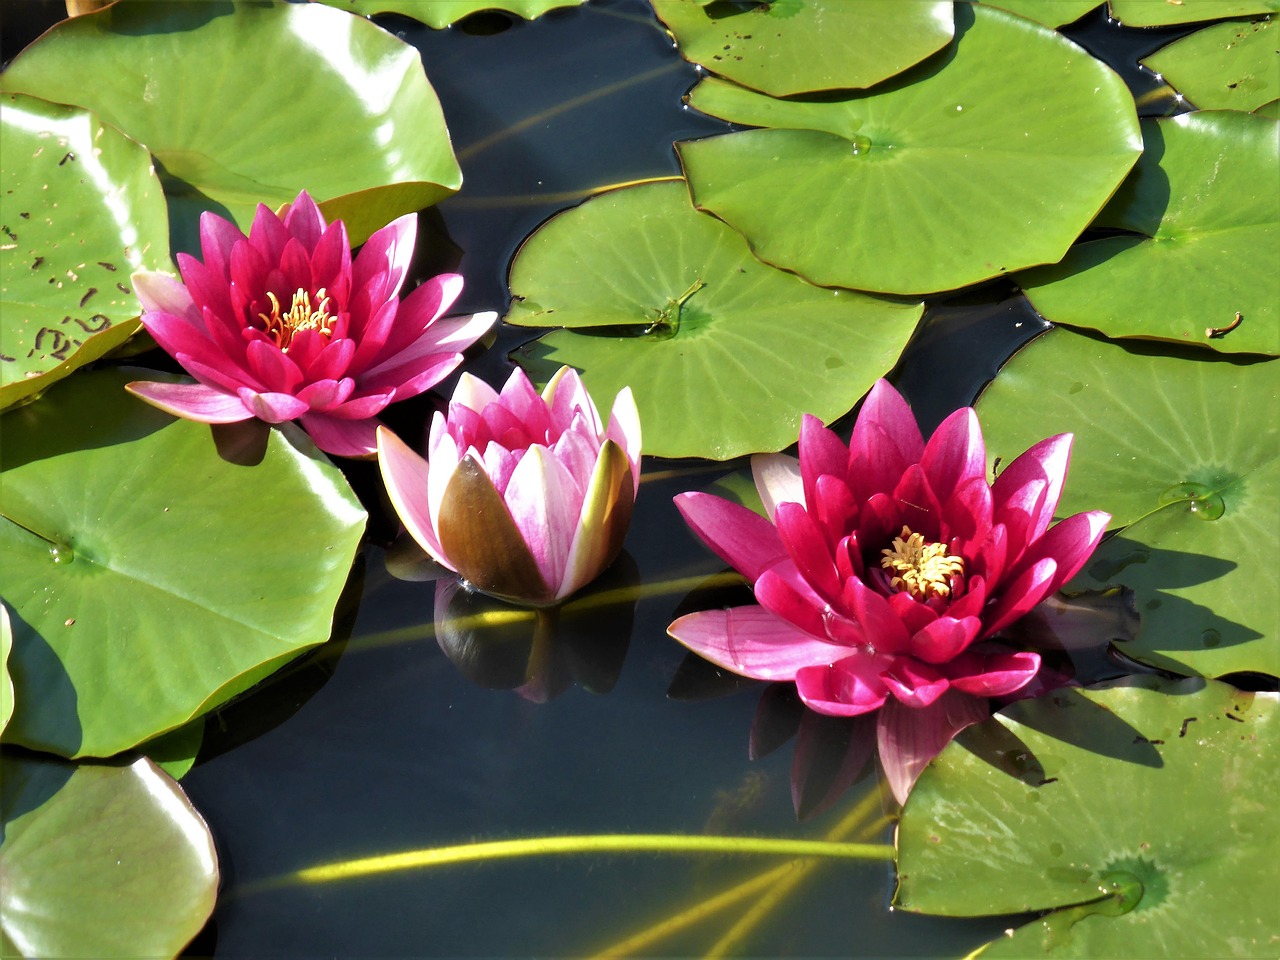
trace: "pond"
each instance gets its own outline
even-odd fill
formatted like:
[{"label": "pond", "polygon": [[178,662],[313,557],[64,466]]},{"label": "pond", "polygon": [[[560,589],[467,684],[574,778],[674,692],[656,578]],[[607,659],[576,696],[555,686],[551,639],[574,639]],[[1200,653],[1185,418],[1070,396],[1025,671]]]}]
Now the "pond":
[{"label": "pond", "polygon": [[[369,516],[328,640],[206,714],[194,764],[179,782],[213,835],[221,880],[212,914],[186,956],[964,956],[1052,908],[1134,911],[1124,884],[1137,875],[1151,900],[1162,883],[1118,855],[1089,867],[1090,896],[1055,894],[1017,908],[892,908],[899,806],[875,769],[842,771],[852,721],[831,717],[794,741],[804,709],[792,686],[743,679],[707,663],[668,636],[667,626],[686,613],[752,603],[751,589],[689,530],[672,497],[696,489],[741,499],[751,480],[748,456],[646,456],[624,553],[596,584],[557,614],[536,613],[440,588],[392,507],[376,462],[334,458]],[[490,11],[435,31],[402,14],[378,14],[375,24],[416,49],[440,103],[465,186],[421,214],[408,288],[448,270],[466,278],[452,313],[508,310],[512,264],[523,243],[557,214],[612,188],[682,177],[674,144],[752,128],[694,110],[685,97],[708,73],[683,59],[646,0],[594,0],[528,20]],[[1029,619],[1023,641],[1070,647],[1044,656],[1084,685],[1137,675],[1140,696],[1184,676],[1227,677],[1206,693],[1236,698],[1213,714],[1255,723],[1256,751],[1227,757],[1253,796],[1275,780],[1257,771],[1275,741],[1267,692],[1276,688],[1269,652],[1218,663],[1176,660],[1180,643],[1135,647],[1139,616],[1176,603],[1170,583],[1129,580],[1093,565],[1072,586],[1095,591],[1059,621]],[[1020,347],[1052,328],[1021,292],[1036,281],[991,272],[970,282],[929,286],[926,297],[876,286],[890,305],[923,304],[923,316],[893,361],[881,370],[908,401],[926,437],[954,411],[973,403]],[[1124,27],[1088,5],[1060,32],[1120,73],[1146,119],[1175,115],[1189,105],[1139,60],[1202,25]],[[865,859],[615,848],[549,855],[537,845],[546,838],[640,836],[772,838],[870,844]],[[1065,424],[1012,426],[1011,404],[1070,406],[1046,369],[1015,370],[1031,390],[988,402],[1001,450],[1018,451],[1062,429],[1085,435],[1102,418],[1085,407]],[[518,360],[536,376],[556,354],[535,341],[546,329],[502,323],[467,354],[462,369],[500,387]],[[1161,712],[1129,714],[1103,696],[1102,711],[1120,713],[1122,728],[1071,727],[1082,751],[1158,769],[1134,744],[1161,743],[1146,725],[1166,722]],[[381,420],[417,449],[459,379],[456,372],[428,392],[388,408]],[[1104,555],[1117,571],[1152,568],[1209,548],[1137,534],[1129,551]],[[1037,780],[1015,772],[1017,786],[1051,784],[1055,750],[1031,745],[1036,730],[1072,741],[1037,714],[1015,715]],[[1259,347],[1202,366],[1269,375],[1248,383],[1275,410],[1274,369]],[[1009,868],[999,843],[935,871],[952,885]],[[1232,612],[1206,622],[1238,645],[1275,643],[1266,620]],[[28,23],[6,27],[5,60],[60,14],[62,4],[31,5]],[[951,767],[923,787],[920,822],[946,823]],[[1190,364],[1209,350],[1166,345],[1133,353]],[[1233,956],[1266,955],[1258,930],[1243,923]],[[155,350],[123,362],[179,373],[182,369]],[[674,395],[662,417],[695,421],[702,412]],[[1096,222],[1083,239],[1100,242],[1133,228]],[[1100,437],[1107,457],[1130,444],[1122,426]],[[1124,856],[1143,864],[1147,840],[1123,833]],[[1250,473],[1274,495],[1273,452]],[[1213,898],[1187,901],[1235,923],[1249,906],[1219,914]],[[1104,455],[1079,453],[1067,488]],[[16,603],[15,651],[33,615]],[[585,242],[607,249],[616,242],[603,223]],[[971,757],[998,756],[974,737],[963,741]],[[858,407],[833,422],[847,441]],[[1236,466],[1236,448],[1224,441],[1218,466]],[[954,228],[959,236],[989,229],[977,219]],[[1214,817],[1229,827],[1246,815],[1235,809]],[[187,229],[170,209],[176,249]],[[1176,501],[1204,504],[1208,485]],[[1263,285],[1242,265],[1240,286]],[[1171,852],[1155,871],[1182,865]],[[1029,826],[1034,843],[1058,843]],[[516,840],[507,850],[471,845]],[[29,740],[5,755],[28,757]],[[1019,831],[1024,810],[1003,822]],[[180,179],[168,162],[166,190]],[[610,397],[592,388],[603,413]]]}]

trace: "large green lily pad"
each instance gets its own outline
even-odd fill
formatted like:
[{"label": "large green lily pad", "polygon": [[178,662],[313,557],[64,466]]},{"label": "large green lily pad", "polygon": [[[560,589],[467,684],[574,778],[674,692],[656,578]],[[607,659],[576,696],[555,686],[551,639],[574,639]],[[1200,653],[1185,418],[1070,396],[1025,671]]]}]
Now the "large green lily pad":
[{"label": "large green lily pad", "polygon": [[334,609],[363,531],[365,515],[339,472],[292,426],[270,432],[260,462],[248,467],[222,458],[209,426],[174,419],[125,393],[124,384],[151,372],[111,370],[78,375],[57,385],[40,402],[9,411],[0,422],[0,592],[14,613],[14,649],[9,663],[17,695],[5,740],[69,756],[107,756],[180,726],[260,679],[284,662],[329,637]]},{"label": "large green lily pad", "polygon": [[721,2],[706,3],[702,0],[653,0],[654,11],[675,37],[682,56],[719,75],[774,96],[841,88],[864,88],[899,73],[943,47],[953,35],[953,3],[932,0],[778,0],[768,4]]},{"label": "large green lily pad", "polygon": [[878,88],[846,98],[776,100],[709,77],[689,95],[695,108],[733,122],[768,127],[677,145],[696,205],[722,218],[744,234],[758,257],[823,284],[895,293],[939,291],[958,287],[1031,265],[1058,261],[1111,195],[1140,154],[1141,142],[1133,100],[1119,77],[1056,32],[1000,9],[957,5],[955,40],[943,52]]},{"label": "large green lily pad", "polygon": [[438,101],[425,76],[417,51],[364,19],[317,3],[223,4],[123,0],[97,12],[60,23],[19,55],[0,78],[0,88],[87,107],[143,144],[155,155],[169,200],[175,249],[195,250],[197,214],[209,208],[247,228],[259,201],[276,208],[306,188],[331,218],[344,218],[354,244],[397,216],[430,205],[459,189],[461,178]]},{"label": "large green lily pad", "polygon": [[12,646],[12,629],[7,607],[0,601],[0,734],[2,734],[12,715],[14,702],[14,692],[9,670],[8,661]]},{"label": "large green lily pad", "polygon": [[[1051,321],[1096,329],[1111,337],[1142,337],[1205,345],[1220,352],[1280,353],[1280,275],[1276,254],[1280,247],[1280,192],[1276,188],[1276,171],[1280,163],[1280,125],[1273,119],[1231,111],[1210,111],[1142,123],[1147,149],[1132,175],[1098,218],[1098,225],[1133,231],[1146,236],[1115,236],[1078,245],[1058,264],[1025,272],[1017,277],[1035,308]],[[1242,322],[1229,331],[1238,312]]]},{"label": "large green lily pad", "polygon": [[129,765],[71,764],[44,758],[10,755],[7,750],[0,759],[3,782],[3,840],[0,844],[0,949],[4,956],[124,958],[175,956],[200,931],[213,910],[218,882],[217,856],[207,827],[178,785],[145,757]]},{"label": "large green lily pad", "polygon": [[1076,434],[1071,466],[1058,514],[1064,516],[1088,509],[1108,510],[1121,534],[1104,543],[1070,587],[1095,588],[1118,583],[1133,588],[1142,626],[1136,641],[1120,645],[1126,654],[1178,672],[1216,676],[1245,669],[1280,675],[1280,577],[1275,560],[1280,547],[1280,362],[1237,362],[1207,354],[1205,360],[1191,360],[1096,339],[1059,328],[1037,339],[1005,365],[977,403],[990,454],[1006,463],[1040,438],[1067,431]]},{"label": "large green lily pad", "polygon": [[514,14],[530,21],[551,10],[579,5],[586,0],[320,0],[330,5],[368,16],[380,13],[396,13],[418,20],[435,29],[442,29],[472,14],[483,11],[500,11]]},{"label": "large green lily pad", "polygon": [[505,320],[516,325],[565,327],[520,350],[517,359],[538,378],[545,379],[563,363],[576,367],[602,410],[624,386],[632,387],[641,419],[645,453],[668,457],[695,456],[724,459],[755,451],[777,450],[795,442],[802,413],[811,413],[829,422],[850,409],[878,377],[893,367],[923,311],[923,305],[888,302],[846,290],[821,289],[754,259],[742,237],[725,224],[692,208],[683,182],[667,182],[610,191],[550,220],[521,248],[511,268],[512,305]]},{"label": "large green lily pad", "polygon": [[966,730],[924,771],[907,801],[899,828],[897,908],[956,917],[1059,909],[988,946],[981,956],[1128,958],[1136,957],[1275,957],[1274,898],[1280,878],[1280,842],[1269,807],[1280,788],[1280,711],[1275,694],[1247,694],[1220,682],[1196,680],[1173,682],[1145,675],[1089,690],[1067,689],[1007,707],[989,721]]},{"label": "large green lily pad", "polygon": [[1280,72],[1277,68],[1277,41],[1280,31],[1271,20],[1251,22],[1225,22],[1208,27],[1163,48],[1143,61],[1146,66],[1164,76],[1165,80],[1202,109],[1229,109],[1250,111],[1280,96]]},{"label": "large green lily pad", "polygon": [[5,161],[0,172],[0,391],[0,409],[32,395],[123,342],[139,329],[137,301],[129,285],[132,270],[170,268],[165,200],[146,150],[88,112],[21,95],[0,95],[0,134],[3,138]]},{"label": "large green lily pad", "polygon": [[997,7],[1012,12],[1050,27],[1058,27],[1077,20],[1086,13],[1100,5],[1103,0],[980,0],[988,5]]},{"label": "large green lily pad", "polygon": [[1181,0],[1177,4],[1166,0],[1110,0],[1110,9],[1113,16],[1127,26],[1138,27],[1191,23],[1222,18],[1258,15],[1280,11],[1280,0]]}]

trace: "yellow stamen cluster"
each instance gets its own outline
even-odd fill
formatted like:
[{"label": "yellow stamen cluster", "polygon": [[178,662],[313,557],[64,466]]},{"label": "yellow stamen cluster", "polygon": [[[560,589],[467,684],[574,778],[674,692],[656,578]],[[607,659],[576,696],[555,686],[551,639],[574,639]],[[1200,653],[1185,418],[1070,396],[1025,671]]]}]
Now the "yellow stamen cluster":
[{"label": "yellow stamen cluster", "polygon": [[907,591],[916,600],[927,600],[933,597],[945,597],[951,594],[951,577],[961,574],[964,568],[964,559],[948,554],[946,545],[941,543],[927,543],[921,534],[911,532],[905,525],[899,537],[895,538],[891,548],[882,549],[881,567],[895,574],[889,583],[893,588]]},{"label": "yellow stamen cluster", "polygon": [[282,315],[280,303],[274,293],[266,293],[272,305],[270,315],[259,313],[259,319],[263,322],[265,332],[272,337],[283,352],[287,353],[293,339],[297,332],[308,329],[314,330],[326,337],[331,336],[333,319],[328,312],[329,298],[324,287],[316,291],[318,305],[313,308],[310,295],[304,288],[299,288],[293,296],[289,310]]}]

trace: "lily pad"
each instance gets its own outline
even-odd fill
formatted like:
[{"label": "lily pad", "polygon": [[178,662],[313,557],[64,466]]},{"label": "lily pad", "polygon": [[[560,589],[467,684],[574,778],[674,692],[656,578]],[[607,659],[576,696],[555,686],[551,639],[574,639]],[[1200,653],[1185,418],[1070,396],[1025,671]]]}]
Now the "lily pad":
[{"label": "lily pad", "polygon": [[1142,62],[1149,68],[1163,75],[1165,80],[1202,109],[1229,109],[1250,111],[1280,96],[1280,71],[1276,69],[1280,31],[1271,20],[1251,22],[1225,22],[1208,27],[1163,48]]},{"label": "lily pad", "polygon": [[545,379],[563,363],[578,368],[597,402],[606,404],[624,385],[632,387],[642,424],[645,453],[666,457],[693,456],[726,459],[750,452],[778,450],[795,442],[802,414],[809,412],[828,422],[847,412],[878,378],[893,366],[923,313],[923,305],[888,302],[846,290],[821,289],[756,260],[739,234],[718,220],[693,210],[683,182],[666,182],[610,191],[550,220],[524,244],[511,267],[513,301],[506,321],[520,326],[565,326],[518,351],[517,360],[538,379]]},{"label": "lily pad", "polygon": [[716,74],[774,96],[841,88],[864,88],[899,73],[943,47],[953,35],[953,3],[930,0],[778,0],[768,4],[691,0],[653,0],[654,11],[675,37],[682,56]]},{"label": "lily pad", "polygon": [[1086,13],[1102,4],[1103,0],[982,0],[985,4],[1001,8],[1053,28],[1076,21]]},{"label": "lily pad", "polygon": [[0,231],[0,409],[36,393],[123,342],[140,328],[137,303],[128,279],[135,269],[170,269],[165,199],[146,150],[87,111],[13,94],[0,96],[0,130],[6,159],[0,174]]},{"label": "lily pad", "polygon": [[1280,0],[1181,0],[1177,3],[1172,3],[1167,0],[1110,0],[1111,15],[1127,26],[1140,27],[1190,23],[1229,17],[1252,16],[1280,11]]},{"label": "lily pad", "polygon": [[396,13],[419,21],[435,29],[442,29],[474,13],[485,11],[500,11],[514,14],[528,20],[532,20],[551,10],[579,5],[586,0],[431,0],[427,3],[422,0],[319,0],[327,4],[367,16],[382,13]]},{"label": "lily pad", "polygon": [[304,650],[329,638],[333,612],[364,528],[365,515],[341,475],[293,426],[268,432],[260,462],[248,467],[219,456],[218,443],[232,460],[229,429],[176,420],[128,395],[123,385],[143,372],[111,370],[78,375],[58,385],[39,402],[5,413],[0,425],[5,440],[0,455],[0,592],[14,613],[14,648],[10,663],[16,691],[15,711],[4,738],[20,745],[70,756],[108,756],[180,726],[255,682]]},{"label": "lily pad", "polygon": [[1280,120],[1280,98],[1265,104],[1253,111],[1254,115],[1266,117],[1275,120]]},{"label": "lily pad", "polygon": [[0,945],[5,956],[124,958],[175,956],[200,931],[213,910],[219,876],[215,849],[207,827],[178,785],[145,757],[129,765],[83,764],[73,765],[44,758],[11,756],[6,752],[0,762],[4,785],[3,841],[0,845]]},{"label": "lily pad", "polygon": [[425,76],[418,52],[366,20],[317,3],[219,4],[123,0],[97,12],[63,21],[22,52],[0,77],[0,88],[86,107],[146,146],[156,158],[169,202],[174,249],[197,250],[196,221],[201,210],[214,210],[247,230],[258,202],[277,208],[306,188],[330,219],[343,218],[354,244],[399,215],[431,205],[459,188],[461,177],[438,100]]},{"label": "lily pad", "polygon": [[1208,354],[1204,360],[1191,360],[1092,338],[1061,328],[1045,334],[1014,356],[982,395],[977,406],[991,456],[1007,462],[1038,439],[1062,432],[1075,433],[1071,467],[1058,513],[1064,516],[1088,509],[1108,510],[1121,534],[1104,543],[1067,590],[1121,584],[1133,588],[1142,626],[1136,641],[1119,645],[1127,655],[1177,672],[1213,675],[1252,670],[1280,676],[1280,608],[1280,573],[1274,560],[1280,549],[1280,423],[1280,362],[1238,362]]},{"label": "lily pad", "polygon": [[1117,236],[1080,244],[1058,264],[1022,273],[1016,278],[1037,310],[1051,321],[1099,330],[1110,337],[1141,337],[1200,344],[1224,352],[1280,353],[1280,273],[1275,252],[1280,249],[1280,191],[1276,190],[1276,171],[1280,163],[1280,125],[1273,119],[1231,111],[1212,111],[1142,122],[1147,149],[1132,175],[1098,218],[1098,225],[1132,231],[1146,236]]},{"label": "lily pad", "polygon": [[1147,675],[1089,690],[1067,689],[1007,707],[989,721],[966,730],[924,771],[907,801],[898,833],[898,909],[953,917],[1059,909],[991,944],[980,956],[1167,957],[1274,957],[1274,895],[1280,879],[1280,842],[1267,806],[1280,788],[1280,711],[1275,694],[1248,694],[1222,683],[1198,680],[1172,682]]},{"label": "lily pad", "polygon": [[1133,99],[1117,75],[1062,36],[1028,20],[994,8],[960,4],[955,11],[956,40],[941,53],[879,88],[844,98],[776,100],[709,77],[689,95],[693,107],[731,122],[766,127],[677,145],[696,205],[715,214],[746,235],[756,256],[821,284],[897,293],[938,291],[959,287],[1031,265],[1058,261],[1119,185],[1142,149]]},{"label": "lily pad", "polygon": [[12,629],[7,607],[0,601],[0,734],[2,734],[12,715],[14,702],[14,693],[8,663],[12,645]]}]

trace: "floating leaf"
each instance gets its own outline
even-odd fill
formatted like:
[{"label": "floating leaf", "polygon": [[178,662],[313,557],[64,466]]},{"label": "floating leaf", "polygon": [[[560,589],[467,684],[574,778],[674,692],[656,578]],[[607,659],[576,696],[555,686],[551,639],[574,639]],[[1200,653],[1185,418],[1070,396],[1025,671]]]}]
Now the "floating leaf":
[{"label": "floating leaf", "polygon": [[382,13],[395,13],[415,19],[435,29],[442,29],[474,13],[485,11],[501,11],[517,15],[527,20],[532,20],[551,10],[579,5],[586,0],[431,0],[427,3],[422,0],[319,0],[321,2],[366,16]]},{"label": "floating leaf", "polygon": [[[1142,122],[1146,151],[1129,179],[1098,218],[1098,225],[1143,233],[1147,237],[1119,236],[1079,244],[1058,264],[1022,273],[1017,278],[1037,311],[1052,321],[1096,329],[1110,337],[1142,337],[1205,345],[1221,352],[1280,353],[1280,274],[1275,253],[1280,247],[1280,191],[1275,190],[1280,151],[1277,121],[1232,110],[1186,114],[1163,120]],[[1238,312],[1243,319],[1238,326],[1231,323]]]},{"label": "floating leaf", "polygon": [[758,257],[822,284],[900,293],[948,290],[1030,265],[1057,261],[1115,190],[1142,149],[1133,101],[1123,83],[1109,69],[1055,32],[998,9],[957,5],[955,41],[946,50],[880,88],[844,99],[774,100],[710,77],[695,88],[689,102],[704,112],[735,122],[768,127],[677,145],[696,205],[722,218],[744,234]]},{"label": "floating leaf", "polygon": [[1076,21],[1086,13],[1100,5],[1101,0],[981,0],[987,5],[1001,8],[1050,27],[1057,27]]},{"label": "floating leaf", "polygon": [[864,88],[897,74],[943,47],[953,35],[953,3],[934,0],[790,0],[776,0],[768,4],[737,4],[729,0],[707,3],[696,0],[652,0],[655,12],[671,31],[683,56],[719,75],[774,96],[840,88]]},{"label": "floating leaf", "polygon": [[611,191],[552,219],[524,244],[511,267],[510,285],[514,299],[506,321],[522,326],[566,326],[519,351],[519,362],[543,380],[562,363],[577,367],[595,398],[609,398],[630,384],[640,413],[646,453],[667,457],[696,456],[724,459],[754,451],[777,450],[795,442],[802,413],[810,412],[829,422],[850,409],[878,377],[893,366],[922,313],[922,305],[887,302],[849,291],[823,289],[755,260],[740,235],[716,219],[694,211],[682,182],[667,182]]},{"label": "floating leaf", "polygon": [[1065,516],[1087,509],[1107,509],[1122,534],[1104,543],[1070,588],[1095,588],[1118,583],[1132,588],[1143,625],[1136,641],[1120,645],[1128,655],[1176,671],[1214,675],[1251,669],[1280,676],[1280,613],[1274,600],[1280,593],[1280,526],[1280,420],[1269,414],[1280,406],[1280,362],[1239,363],[1209,354],[1201,361],[1182,359],[1137,346],[1132,348],[1059,329],[1049,332],[1015,355],[978,400],[989,454],[1006,462],[1035,441],[1060,432],[1075,433],[1071,467],[1058,514]]},{"label": "floating leaf", "polygon": [[1201,109],[1229,109],[1250,111],[1280,96],[1280,72],[1276,68],[1278,30],[1270,20],[1255,22],[1225,22],[1208,27],[1169,45],[1142,61],[1148,68],[1163,75],[1164,79]]},{"label": "floating leaf", "polygon": [[1275,120],[1280,120],[1280,98],[1265,104],[1253,111],[1254,115],[1266,117]]},{"label": "floating leaf", "polygon": [[234,460],[232,439],[239,425],[219,428],[174,419],[125,393],[123,383],[154,372],[112,370],[79,375],[57,386],[39,402],[7,412],[0,425],[5,440],[0,453],[0,592],[14,612],[13,674],[17,705],[5,739],[25,746],[67,755],[108,756],[188,722],[329,636],[334,609],[363,529],[365,515],[339,472],[293,426],[268,431],[260,462],[247,467],[220,457],[217,443]]},{"label": "floating leaf", "polygon": [[0,95],[0,130],[4,143],[5,162],[0,177],[2,203],[0,251],[0,409],[32,395],[123,342],[139,329],[138,306],[128,279],[134,269],[170,269],[165,201],[146,150],[88,112],[20,95]]},{"label": "floating leaf", "polygon": [[1267,806],[1280,788],[1280,712],[1275,695],[1243,693],[1224,683],[1196,680],[1172,682],[1147,675],[1089,690],[1067,689],[1007,707],[989,721],[964,731],[923,773],[907,801],[898,833],[898,884],[895,906],[910,911],[961,917],[1063,908],[993,943],[981,956],[1133,957],[1269,957],[1275,954],[1274,895],[1279,876],[1280,842]]},{"label": "floating leaf", "polygon": [[1249,16],[1280,11],[1280,0],[1184,0],[1174,3],[1169,0],[1110,0],[1111,15],[1129,27],[1141,27],[1188,23],[1231,17]]},{"label": "floating leaf", "polygon": [[0,601],[0,735],[4,731],[13,712],[14,695],[8,662],[12,646],[12,629],[7,607]]},{"label": "floating leaf", "polygon": [[158,161],[170,208],[175,249],[195,251],[197,214],[211,208],[247,229],[258,202],[277,208],[307,188],[330,219],[344,218],[354,244],[399,215],[428,206],[458,189],[461,179],[438,100],[426,79],[418,52],[368,21],[320,4],[213,4],[124,0],[98,12],[61,22],[21,53],[0,77],[0,87],[89,108],[149,148]]},{"label": "floating leaf", "polygon": [[124,958],[174,956],[200,931],[213,910],[218,881],[216,853],[207,827],[178,785],[145,757],[129,765],[69,764],[44,758],[10,756],[7,751],[0,760],[4,783],[3,841],[0,845],[0,944],[5,956]]}]

